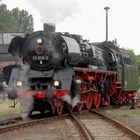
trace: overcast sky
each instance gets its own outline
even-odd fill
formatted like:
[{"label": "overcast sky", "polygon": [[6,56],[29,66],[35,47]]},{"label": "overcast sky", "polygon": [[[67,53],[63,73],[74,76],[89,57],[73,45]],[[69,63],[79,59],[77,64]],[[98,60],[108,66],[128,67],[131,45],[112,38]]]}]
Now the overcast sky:
[{"label": "overcast sky", "polygon": [[136,54],[140,54],[140,47],[139,43],[140,39],[140,15],[139,17],[140,9],[140,0],[3,0],[0,3],[5,3],[9,9],[16,7],[27,10],[29,14],[32,14],[34,19],[34,30],[43,30],[43,22],[56,23],[56,30],[62,32],[68,32],[83,35],[84,38],[94,42],[100,42],[105,40],[105,12],[104,7],[109,5],[110,9],[108,13],[109,19],[109,40],[113,41],[113,39],[117,38],[118,44],[122,47],[129,48],[133,49]]}]

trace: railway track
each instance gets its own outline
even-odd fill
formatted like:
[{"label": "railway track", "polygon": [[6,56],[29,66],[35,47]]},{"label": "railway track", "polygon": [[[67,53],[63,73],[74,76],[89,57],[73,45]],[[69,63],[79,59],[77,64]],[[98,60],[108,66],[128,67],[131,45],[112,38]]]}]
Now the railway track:
[{"label": "railway track", "polygon": [[74,121],[75,121],[77,125],[80,129],[84,136],[85,136],[86,140],[95,140],[94,136],[92,136],[92,134],[90,132],[80,120],[75,116],[71,114],[70,116],[71,116]]},{"label": "railway track", "polygon": [[[72,135],[70,136],[74,138],[72,139],[81,139],[90,140],[94,140],[94,138],[91,134],[81,122],[81,121],[78,120],[77,117],[71,114],[67,114],[65,115],[52,117],[40,119],[27,121],[17,121],[14,125],[14,123],[10,125],[5,126],[0,128],[0,140],[2,136],[2,139],[4,134],[6,138],[6,132],[9,136],[9,133],[15,133],[15,131],[19,131],[19,129],[24,129],[30,127],[32,127],[36,125],[47,124],[55,121],[59,121],[63,121],[63,123],[65,123],[65,128],[63,129],[69,128],[68,130]],[[64,125],[64,124],[61,123],[61,125]],[[56,123],[57,126],[57,122]],[[71,133],[70,131],[71,129]]]},{"label": "railway track", "polygon": [[[21,116],[19,115],[16,115],[8,117],[6,115],[5,119],[1,118],[3,119],[0,119],[0,128],[4,126],[6,126],[19,123],[19,122],[23,122],[23,120]],[[42,118],[46,118],[50,117],[50,115],[46,113],[43,115],[39,113],[40,114],[34,114],[29,118],[27,119],[32,120],[34,120]]]},{"label": "railway track", "polygon": [[138,140],[140,140],[140,134],[133,130],[127,126],[118,121],[107,116],[99,112],[95,111],[90,111],[93,113],[98,115],[102,117],[110,123],[113,124],[113,125],[127,134],[128,134],[132,137],[131,138]]},{"label": "railway track", "polygon": [[[112,118],[107,117],[101,113],[96,111],[86,112],[88,111],[82,111],[81,113],[65,114],[66,115],[52,117],[40,119],[33,120],[27,121],[18,121],[14,123],[12,123],[6,126],[5,125],[0,128],[0,139],[4,137],[3,136],[4,134],[7,138],[6,134],[7,132],[9,136],[9,133],[13,134],[13,130],[15,134],[15,132],[21,133],[19,131],[24,129],[25,130],[29,128],[31,128],[34,130],[29,130],[33,132],[37,125],[40,129],[40,125],[53,126],[55,131],[52,132],[56,132],[55,127],[58,125],[62,126],[58,129],[62,129],[62,131],[67,131],[70,133],[65,135],[64,139],[67,137],[72,137],[69,139],[76,139],[95,140],[117,140],[115,139],[124,140],[140,140],[140,134],[137,133],[126,126],[115,120],[110,119]],[[43,126],[44,128],[48,130],[49,129]],[[53,124],[51,123],[56,122]],[[47,133],[49,132],[44,132]],[[59,125],[58,123],[59,121]]]},{"label": "railway track", "polygon": [[13,124],[19,122],[17,121],[22,121],[22,118],[19,116],[14,116],[12,117],[6,117],[5,119],[1,119],[0,122],[0,128],[4,126]]},{"label": "railway track", "polygon": [[93,135],[95,140],[117,140],[115,139],[124,140],[140,140],[140,134],[136,132],[119,122],[106,116],[103,114],[97,111],[90,111],[92,112],[87,112],[87,114],[85,113],[81,113],[80,115],[76,115],[85,126],[91,134],[92,135]]}]

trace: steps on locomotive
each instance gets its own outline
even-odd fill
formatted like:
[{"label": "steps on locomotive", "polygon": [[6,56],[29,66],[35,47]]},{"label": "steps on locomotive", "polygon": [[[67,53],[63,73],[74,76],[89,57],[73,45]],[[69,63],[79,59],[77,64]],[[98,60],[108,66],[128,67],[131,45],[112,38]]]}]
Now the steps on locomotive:
[{"label": "steps on locomotive", "polygon": [[120,82],[116,82],[116,89],[121,89],[122,87],[122,83]]}]

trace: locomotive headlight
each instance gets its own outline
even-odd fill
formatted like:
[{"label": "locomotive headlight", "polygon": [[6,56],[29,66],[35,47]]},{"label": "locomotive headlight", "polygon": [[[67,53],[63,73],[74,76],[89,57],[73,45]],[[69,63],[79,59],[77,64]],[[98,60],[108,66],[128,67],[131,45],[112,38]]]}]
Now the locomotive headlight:
[{"label": "locomotive headlight", "polygon": [[61,84],[60,83],[57,79],[55,82],[54,80],[54,86],[57,87]]},{"label": "locomotive headlight", "polygon": [[43,43],[43,39],[41,38],[37,38],[37,44],[41,45]]},{"label": "locomotive headlight", "polygon": [[23,85],[22,81],[17,81],[16,85],[18,86],[16,87],[21,87]]}]

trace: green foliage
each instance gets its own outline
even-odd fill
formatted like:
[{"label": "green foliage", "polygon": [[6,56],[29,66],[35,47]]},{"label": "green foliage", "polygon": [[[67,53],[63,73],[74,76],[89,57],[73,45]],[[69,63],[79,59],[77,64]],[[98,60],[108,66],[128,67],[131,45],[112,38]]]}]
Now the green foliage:
[{"label": "green foliage", "polygon": [[14,24],[13,23],[13,19],[10,14],[10,13],[9,9],[8,11],[6,5],[0,5],[0,31],[11,31],[10,28],[11,26],[12,28]]},{"label": "green foliage", "polygon": [[134,50],[132,49],[127,48],[129,49],[127,49],[123,47],[120,47],[120,44],[119,46],[116,38],[113,40],[112,39],[112,43],[114,43],[114,45],[115,45],[126,51],[130,57],[133,64],[137,65],[139,73],[140,76],[140,55],[135,55]]},{"label": "green foliage", "polygon": [[132,50],[134,49],[126,49],[122,48],[126,51],[127,51],[127,52],[129,55],[133,64],[137,65],[139,74],[140,76],[140,55],[135,55],[134,51]]},{"label": "green foliage", "polygon": [[125,49],[126,52],[127,50],[127,52],[130,57],[133,64],[136,64],[136,56],[133,50],[134,49]]},{"label": "green foliage", "polygon": [[113,40],[112,39],[112,43],[117,46],[119,47],[121,45],[118,45],[118,42],[116,38]]},{"label": "green foliage", "polygon": [[20,10],[17,8],[12,9],[11,11],[6,8],[8,7],[4,4],[3,4],[1,5],[0,6],[0,32],[28,32],[33,31],[33,18],[31,14],[30,16],[26,10]]},{"label": "green foliage", "polygon": [[13,10],[12,8],[11,14],[13,18],[14,16],[14,19],[16,27],[16,31],[21,31],[19,32],[25,31],[30,32],[28,31],[33,31],[33,19],[31,15],[28,15],[28,12],[25,10],[21,10],[21,12],[18,8],[14,8]]}]

